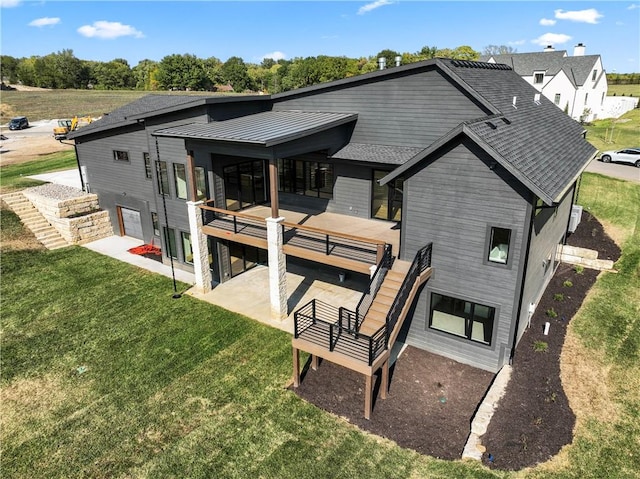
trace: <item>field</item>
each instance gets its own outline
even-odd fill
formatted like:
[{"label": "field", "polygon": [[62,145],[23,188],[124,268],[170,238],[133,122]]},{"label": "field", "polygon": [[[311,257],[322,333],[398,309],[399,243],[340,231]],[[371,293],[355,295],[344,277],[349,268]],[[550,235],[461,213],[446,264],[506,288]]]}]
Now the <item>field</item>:
[{"label": "field", "polygon": [[608,89],[607,96],[632,96],[637,98],[640,97],[640,84],[634,84],[632,85],[608,85]]}]

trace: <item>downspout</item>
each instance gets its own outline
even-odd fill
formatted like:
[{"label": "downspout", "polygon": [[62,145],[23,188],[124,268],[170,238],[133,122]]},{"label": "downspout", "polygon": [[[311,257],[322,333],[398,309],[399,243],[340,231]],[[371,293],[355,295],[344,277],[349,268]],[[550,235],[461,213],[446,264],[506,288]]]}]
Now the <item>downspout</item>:
[{"label": "downspout", "polygon": [[563,244],[567,245],[566,244],[567,239],[567,235],[569,231],[569,226],[571,221],[571,217],[574,203],[575,202],[578,189],[577,187],[579,179],[578,181],[577,179],[573,186],[572,198],[571,203],[571,209],[568,216],[567,223],[563,239]]},{"label": "downspout", "polygon": [[79,175],[80,176],[81,186],[82,191],[86,192],[84,180],[81,167],[79,160],[78,152],[77,147],[77,145],[74,141],[74,148]]},{"label": "downspout", "polygon": [[521,314],[528,267],[532,233],[534,224],[536,208],[534,203],[532,206],[531,215],[529,223],[529,229],[527,237],[527,241],[522,278],[521,288],[519,296],[517,312],[512,345],[509,358],[509,364],[512,366],[518,337],[519,325]]}]

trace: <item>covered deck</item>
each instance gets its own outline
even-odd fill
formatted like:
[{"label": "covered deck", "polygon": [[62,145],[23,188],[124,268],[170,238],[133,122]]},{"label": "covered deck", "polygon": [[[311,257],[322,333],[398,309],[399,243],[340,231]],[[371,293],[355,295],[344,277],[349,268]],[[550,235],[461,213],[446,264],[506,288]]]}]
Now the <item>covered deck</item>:
[{"label": "covered deck", "polygon": [[[333,266],[344,270],[370,274],[370,267],[378,264],[383,255],[385,244],[390,244],[394,255],[398,255],[400,239],[400,229],[397,223],[378,220],[372,220],[334,213],[297,208],[293,205],[280,205],[279,216],[285,219],[282,223],[284,243],[283,250],[285,254]],[[267,250],[267,231],[266,218],[271,216],[272,211],[269,205],[259,205],[240,211],[233,211],[211,207],[209,203],[200,207],[204,216],[203,233],[210,236]]]}]

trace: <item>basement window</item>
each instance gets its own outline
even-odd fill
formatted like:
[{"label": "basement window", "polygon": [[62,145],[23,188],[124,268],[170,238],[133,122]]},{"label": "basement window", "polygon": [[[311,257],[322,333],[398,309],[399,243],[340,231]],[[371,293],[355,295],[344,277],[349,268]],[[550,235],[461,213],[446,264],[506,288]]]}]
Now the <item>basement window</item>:
[{"label": "basement window", "polygon": [[125,162],[129,162],[129,153],[126,151],[118,150],[114,150],[113,152],[113,156],[115,161]]},{"label": "basement window", "polygon": [[432,291],[430,309],[429,328],[440,331],[475,342],[490,345],[492,340],[495,312],[496,308],[433,292]]}]

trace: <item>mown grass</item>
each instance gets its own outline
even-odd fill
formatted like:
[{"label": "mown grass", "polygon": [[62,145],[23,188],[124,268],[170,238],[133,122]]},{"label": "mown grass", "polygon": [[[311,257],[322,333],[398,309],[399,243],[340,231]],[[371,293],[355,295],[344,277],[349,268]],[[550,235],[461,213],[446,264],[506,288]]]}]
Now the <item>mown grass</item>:
[{"label": "mown grass", "polygon": [[601,151],[611,150],[628,147],[636,147],[640,146],[640,109],[635,109],[628,112],[618,119],[611,119],[597,120],[586,126],[587,134],[587,140]]},{"label": "mown grass", "polygon": [[26,177],[29,176],[74,168],[77,168],[76,157],[73,149],[68,151],[58,152],[45,155],[36,160],[22,163],[5,165],[0,167],[0,193],[4,194],[10,191],[21,189],[42,184],[43,182]]},{"label": "mown grass", "polygon": [[600,277],[593,295],[569,329],[601,372],[604,384],[583,384],[592,396],[606,387],[615,416],[580,413],[575,441],[562,452],[562,460],[517,473],[491,471],[476,463],[441,461],[403,449],[388,441],[359,431],[345,422],[306,403],[285,388],[291,376],[290,335],[186,296],[175,301],[170,280],[76,246],[54,251],[5,248],[6,234],[20,234],[15,217],[3,210],[1,306],[3,320],[0,392],[2,407],[2,477],[22,478],[81,477],[294,477],[299,478],[518,477],[638,477],[640,454],[636,452],[640,434],[638,303],[640,250],[638,210],[640,186],[586,173],[581,189],[580,202],[597,216],[621,229],[625,243],[618,273]]},{"label": "mown grass", "polygon": [[608,85],[607,96],[627,96],[640,97],[640,84],[632,84],[628,85]]},{"label": "mown grass", "polygon": [[97,90],[69,90],[7,91],[2,91],[2,102],[3,106],[0,110],[0,122],[6,122],[12,117],[19,115],[27,116],[30,121],[55,119],[60,118],[70,118],[74,116],[86,116],[99,117],[124,105],[149,94],[171,94],[212,95],[212,92],[155,92],[131,90],[103,91]]},{"label": "mown grass", "polygon": [[[328,477],[502,477],[476,464],[438,461],[401,448],[388,441],[368,435],[302,401],[285,387],[291,376],[290,335],[189,297],[173,300],[170,280],[76,246],[54,251],[3,250],[1,295],[3,320],[1,396],[2,402],[2,477],[22,478],[85,477]],[[13,213],[2,213],[3,226]]]}]

